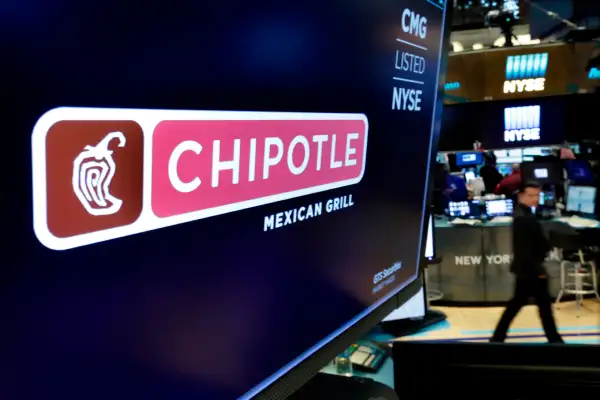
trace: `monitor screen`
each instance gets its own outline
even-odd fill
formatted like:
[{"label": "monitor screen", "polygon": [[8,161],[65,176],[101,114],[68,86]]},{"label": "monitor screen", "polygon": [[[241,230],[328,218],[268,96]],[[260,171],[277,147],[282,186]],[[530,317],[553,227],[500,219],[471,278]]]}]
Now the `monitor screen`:
[{"label": "monitor screen", "polygon": [[448,207],[449,215],[452,217],[459,217],[476,218],[480,217],[480,202],[477,200],[469,200],[471,201],[450,202]]},{"label": "monitor screen", "polygon": [[535,179],[547,179],[549,176],[549,172],[547,167],[539,167],[541,168],[537,168],[533,169],[533,175]]},{"label": "monitor screen", "polygon": [[491,217],[500,216],[508,216],[512,214],[513,210],[513,201],[509,199],[499,199],[497,200],[490,200],[486,201],[485,205],[486,209],[486,214]]},{"label": "monitor screen", "polygon": [[562,170],[559,162],[549,161],[544,162],[528,162],[521,164],[521,175],[524,180],[534,180],[544,185],[556,185],[560,183]]},{"label": "monitor screen", "polygon": [[477,165],[482,163],[483,157],[481,152],[464,152],[456,154],[456,165],[458,166],[473,165]]},{"label": "monitor screen", "polygon": [[555,204],[555,192],[553,191],[544,191],[540,193],[539,198],[539,205],[542,206],[549,207],[553,207]]},{"label": "monitor screen", "polygon": [[513,171],[512,164],[498,164],[497,167],[497,169],[501,175],[506,176],[507,176],[511,175]]},{"label": "monitor screen", "polygon": [[566,205],[567,211],[572,212],[586,214],[595,214],[597,190],[595,187],[587,186],[568,186]]},{"label": "monitor screen", "polygon": [[22,6],[3,9],[0,33],[4,77],[2,106],[9,118],[10,150],[4,159],[12,172],[5,177],[14,205],[2,224],[10,235],[4,255],[0,312],[11,317],[1,328],[11,344],[1,354],[0,398],[69,399],[95,398],[210,399],[250,399],[303,368],[294,368],[317,357],[319,352],[381,307],[417,278],[425,234],[428,179],[442,108],[441,63],[446,2],[419,0],[303,1],[299,2],[226,0],[211,2],[185,0],[171,3],[47,1],[30,5],[28,0]]},{"label": "monitor screen", "polygon": [[567,172],[567,176],[570,181],[575,184],[582,185],[586,185],[593,184],[594,180],[594,175],[589,163],[584,160],[565,160],[565,168]]}]

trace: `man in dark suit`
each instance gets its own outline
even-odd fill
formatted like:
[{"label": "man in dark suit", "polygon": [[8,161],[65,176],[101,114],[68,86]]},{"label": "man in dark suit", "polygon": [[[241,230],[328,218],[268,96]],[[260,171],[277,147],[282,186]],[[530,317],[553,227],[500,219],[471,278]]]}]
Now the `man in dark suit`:
[{"label": "man in dark suit", "polygon": [[539,206],[539,197],[541,190],[541,185],[536,182],[523,182],[519,188],[518,199],[514,207],[512,235],[513,247],[513,260],[511,266],[511,271],[516,277],[515,289],[513,298],[509,301],[493,335],[491,342],[503,342],[506,338],[510,324],[522,307],[526,305],[531,297],[535,300],[547,339],[551,343],[564,343],[557,330],[553,315],[548,287],[548,276],[543,264],[547,254],[552,248],[544,235],[541,226],[531,209]]}]

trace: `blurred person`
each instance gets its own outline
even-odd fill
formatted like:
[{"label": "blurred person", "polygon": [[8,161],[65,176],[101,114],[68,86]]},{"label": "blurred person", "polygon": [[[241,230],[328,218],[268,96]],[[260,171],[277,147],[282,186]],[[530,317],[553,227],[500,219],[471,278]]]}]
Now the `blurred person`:
[{"label": "blurred person", "polygon": [[494,190],[502,180],[503,178],[502,174],[497,170],[496,164],[496,160],[493,156],[486,155],[485,158],[484,166],[480,168],[479,174],[484,181],[485,189],[486,193],[493,193]]},{"label": "blurred person", "polygon": [[504,342],[511,323],[522,307],[528,304],[528,299],[533,298],[537,306],[545,334],[550,343],[564,343],[557,330],[553,314],[548,286],[548,275],[543,265],[546,255],[552,248],[542,231],[541,227],[532,210],[538,207],[540,194],[542,186],[538,182],[532,181],[521,184],[518,195],[518,200],[514,207],[512,232],[513,260],[511,266],[511,271],[516,277],[514,293],[499,321],[491,340],[491,342]]},{"label": "blurred person", "polygon": [[560,149],[559,156],[561,160],[572,160],[576,159],[576,157],[568,142],[565,141],[561,147]]},{"label": "blurred person", "polygon": [[449,202],[464,201],[468,199],[468,192],[466,183],[461,177],[450,174],[446,165],[441,163],[436,164],[435,181],[435,189],[437,196],[437,208],[446,209]]},{"label": "blurred person", "polygon": [[504,195],[510,198],[518,190],[521,184],[522,180],[519,164],[512,164],[512,173],[501,180],[494,190],[494,194],[499,195]]}]

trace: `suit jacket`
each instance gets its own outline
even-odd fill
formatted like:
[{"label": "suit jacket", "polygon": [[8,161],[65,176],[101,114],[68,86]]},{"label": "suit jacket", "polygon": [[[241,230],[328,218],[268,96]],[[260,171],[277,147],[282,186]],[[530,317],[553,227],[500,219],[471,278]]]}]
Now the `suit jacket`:
[{"label": "suit jacket", "polygon": [[513,260],[511,266],[511,272],[515,274],[517,278],[530,279],[546,273],[543,264],[547,254],[552,248],[552,247],[542,231],[542,227],[530,208],[523,205],[517,202],[514,209],[513,216],[512,238],[513,250]]}]

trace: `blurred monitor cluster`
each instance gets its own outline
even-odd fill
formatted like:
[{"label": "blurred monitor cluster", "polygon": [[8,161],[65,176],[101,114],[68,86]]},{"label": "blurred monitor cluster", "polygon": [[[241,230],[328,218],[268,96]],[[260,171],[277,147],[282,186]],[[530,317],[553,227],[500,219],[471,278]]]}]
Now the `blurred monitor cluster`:
[{"label": "blurred monitor cluster", "polygon": [[508,11],[512,12],[517,23],[525,23],[527,16],[527,2],[523,0],[454,0],[453,23],[453,30],[463,30],[483,28],[485,15],[492,10]]}]

